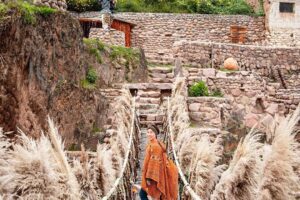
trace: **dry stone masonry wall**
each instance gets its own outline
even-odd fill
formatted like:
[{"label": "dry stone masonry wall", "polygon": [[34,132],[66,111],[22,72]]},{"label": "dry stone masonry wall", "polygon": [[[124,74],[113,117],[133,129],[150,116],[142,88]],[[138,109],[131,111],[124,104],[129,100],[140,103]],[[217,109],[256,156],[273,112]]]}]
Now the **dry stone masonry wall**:
[{"label": "dry stone masonry wall", "polygon": [[203,127],[207,127],[224,128],[221,126],[223,126],[228,123],[227,122],[226,120],[228,119],[230,114],[231,108],[230,100],[226,99],[227,98],[209,97],[189,97],[187,101],[189,112],[189,116],[191,120],[192,124],[194,122],[201,125]]},{"label": "dry stone masonry wall", "polygon": [[218,68],[222,66],[225,59],[232,57],[237,60],[240,67],[245,70],[251,70],[256,72],[262,75],[269,76],[271,72],[272,68],[279,68],[286,74],[287,72],[296,71],[300,70],[300,48],[284,47],[269,47],[246,45],[229,44],[219,43],[211,43],[196,41],[191,42],[185,41],[181,41],[175,43],[173,47],[174,56],[181,59],[183,64],[187,66],[199,67],[200,68],[211,67]]},{"label": "dry stone masonry wall", "polygon": [[[137,25],[132,30],[132,45],[135,47],[142,47],[145,51],[147,58],[151,61],[155,62],[159,61],[163,63],[169,63],[173,61],[172,56],[172,51],[171,49],[174,42],[182,40],[197,40],[219,42],[223,42],[227,43],[230,42],[230,25],[240,25],[247,26],[247,38],[246,43],[250,44],[264,40],[265,40],[264,17],[236,16],[212,15],[190,14],[175,14],[141,13],[120,13],[113,16],[133,23]],[[80,17],[99,17],[99,12],[80,13]]]},{"label": "dry stone masonry wall", "polygon": [[43,5],[56,9],[61,10],[65,10],[67,9],[67,5],[65,0],[38,0],[34,3],[41,5]]},{"label": "dry stone masonry wall", "polygon": [[103,42],[106,44],[112,45],[125,46],[125,36],[124,32],[119,31],[112,29],[108,32],[107,32],[100,28],[91,28],[89,37],[92,38],[98,38]]}]

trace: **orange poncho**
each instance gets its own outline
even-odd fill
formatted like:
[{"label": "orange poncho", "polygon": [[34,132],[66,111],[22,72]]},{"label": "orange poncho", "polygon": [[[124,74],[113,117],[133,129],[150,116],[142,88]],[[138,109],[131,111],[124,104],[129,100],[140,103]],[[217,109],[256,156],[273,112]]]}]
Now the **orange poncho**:
[{"label": "orange poncho", "polygon": [[[167,170],[167,167],[171,166],[167,158],[165,151],[166,151],[164,145],[160,145],[157,141],[153,141],[148,144],[146,151],[143,168],[142,175],[142,182],[141,186],[147,193],[149,195],[154,198],[158,198],[161,196],[163,200],[176,200],[178,192],[178,186],[177,182],[174,186],[174,180],[178,180],[178,173],[176,168],[169,168],[173,170]],[[146,179],[151,179],[150,185],[147,185]]]}]

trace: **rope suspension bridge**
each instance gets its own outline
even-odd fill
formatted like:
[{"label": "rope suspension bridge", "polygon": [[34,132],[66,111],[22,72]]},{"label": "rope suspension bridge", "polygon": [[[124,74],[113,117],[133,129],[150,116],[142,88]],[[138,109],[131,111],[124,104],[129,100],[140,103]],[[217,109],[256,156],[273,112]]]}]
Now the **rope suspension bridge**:
[{"label": "rope suspension bridge", "polygon": [[[134,132],[137,131],[140,138],[142,133],[141,128],[136,110],[136,99],[134,96],[132,99],[132,105],[130,109],[132,117],[131,120],[131,124],[129,140],[127,147],[123,164],[120,173],[120,175],[115,181],[112,188],[109,191],[101,200],[118,199],[120,198],[120,191],[124,191],[123,185],[122,183],[126,181],[125,172],[128,167],[130,167],[130,155],[134,148],[134,144],[135,136]],[[197,200],[202,200],[196,193],[190,185],[184,174],[183,170],[181,169],[180,165],[176,151],[176,145],[174,141],[174,130],[172,118],[172,111],[169,96],[167,100],[167,104],[166,117],[164,122],[167,131],[165,132],[164,139],[168,150],[171,151],[171,157],[174,161],[176,165],[182,182],[186,192],[188,192],[191,198]],[[130,178],[130,183],[132,186],[135,184],[133,174],[132,174]],[[124,193],[123,199],[128,199]],[[168,149],[169,142],[171,144]],[[180,198],[180,193],[177,197]]]}]

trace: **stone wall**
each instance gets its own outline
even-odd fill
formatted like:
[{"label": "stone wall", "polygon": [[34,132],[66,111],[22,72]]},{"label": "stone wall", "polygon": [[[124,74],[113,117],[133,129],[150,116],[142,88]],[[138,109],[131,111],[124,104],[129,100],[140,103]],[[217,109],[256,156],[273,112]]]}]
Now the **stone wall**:
[{"label": "stone wall", "polygon": [[112,29],[108,32],[107,32],[100,28],[91,28],[89,37],[92,38],[98,38],[103,42],[107,44],[112,45],[125,46],[125,36],[124,32],[119,31]]},{"label": "stone wall", "polygon": [[38,0],[34,1],[35,3],[35,4],[47,6],[55,9],[61,10],[65,10],[67,9],[67,5],[65,0]]},{"label": "stone wall", "polygon": [[[245,127],[251,127],[258,122],[263,130],[274,118],[276,114],[283,117],[295,110],[300,102],[300,79],[294,79],[295,86],[290,89],[283,89],[281,83],[277,82],[269,82],[267,78],[260,75],[254,72],[248,71],[225,72],[211,68],[203,68],[183,67],[182,72],[186,79],[188,87],[201,80],[205,81],[210,91],[218,89],[223,93],[224,97],[189,97],[187,101],[189,110],[189,114],[192,124],[199,125],[203,127],[212,127],[224,129],[234,126],[231,124],[242,125]],[[149,68],[149,71],[153,74],[150,77],[153,82],[158,82],[162,84],[166,82],[170,83],[174,81],[173,76],[173,71],[170,67],[162,68]]]},{"label": "stone wall", "polygon": [[225,60],[230,57],[236,59],[241,69],[255,71],[261,75],[270,76],[272,68],[278,68],[282,70],[282,73],[287,74],[293,71],[300,70],[300,48],[276,47],[265,47],[259,46],[241,45],[233,44],[215,43],[211,43],[196,41],[191,42],[185,41],[181,41],[175,43],[173,47],[174,57],[176,58],[180,58],[183,64],[183,65],[197,67],[202,68],[209,67],[220,68]]},{"label": "stone wall", "polygon": [[[268,23],[268,28],[270,32],[270,37],[269,42],[274,45],[287,46],[300,46],[300,19],[299,21],[300,15],[300,2],[296,0],[270,0],[266,12],[266,16]],[[294,3],[295,4],[293,13],[281,13],[279,9],[279,6],[280,2]]]},{"label": "stone wall", "polygon": [[[190,117],[196,121],[197,116],[202,123],[217,127],[218,123],[221,122],[223,126],[231,120],[242,122],[247,127],[251,127],[257,123],[259,123],[261,128],[267,126],[274,118],[276,113],[280,117],[285,116],[297,107],[300,102],[300,92],[299,88],[291,89],[282,89],[279,83],[269,83],[257,74],[248,71],[244,71],[228,73],[212,69],[192,69],[185,70],[184,74],[188,79],[189,85],[194,82],[201,80],[206,82],[210,91],[217,89],[221,90],[225,98],[201,97],[197,99],[198,103],[202,103],[204,108],[198,109],[196,104],[192,104],[191,99],[189,105]],[[221,107],[223,114],[223,118],[215,113],[221,113]],[[194,114],[195,110],[203,112],[201,114]],[[225,115],[223,113],[231,113]],[[209,107],[211,109],[205,109]]]},{"label": "stone wall", "polygon": [[230,100],[226,99],[227,98],[209,97],[189,97],[187,101],[189,113],[189,117],[190,117],[192,123],[195,122],[201,125],[201,127],[210,127],[221,128],[224,126],[223,125],[227,124],[227,121],[226,121],[229,117],[231,109]]},{"label": "stone wall", "polygon": [[276,28],[278,29],[272,29],[269,34],[268,38],[268,42],[270,45],[277,46],[285,46],[296,47],[300,47],[300,28],[296,29],[282,29]]},{"label": "stone wall", "polygon": [[[142,47],[145,51],[148,60],[153,61],[159,61],[163,63],[169,63],[173,61],[171,48],[174,42],[184,39],[189,40],[214,41],[215,42],[230,42],[230,25],[240,25],[247,26],[248,30],[246,43],[251,43],[258,42],[265,40],[264,17],[236,16],[212,15],[190,14],[168,14],[146,13],[119,13],[114,15],[114,17],[137,24],[132,31],[132,45],[135,47]],[[99,12],[80,13],[79,17],[99,17]]]}]

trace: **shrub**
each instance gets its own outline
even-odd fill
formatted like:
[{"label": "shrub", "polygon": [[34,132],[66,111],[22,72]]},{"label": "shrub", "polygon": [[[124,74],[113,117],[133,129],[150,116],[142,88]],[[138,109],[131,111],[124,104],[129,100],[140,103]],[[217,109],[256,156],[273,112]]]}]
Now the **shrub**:
[{"label": "shrub", "polygon": [[121,46],[112,46],[110,47],[111,49],[110,57],[113,61],[114,60],[118,59],[123,58],[128,62],[134,62],[139,59],[139,53],[134,49]]},{"label": "shrub", "polygon": [[36,22],[36,15],[47,16],[48,16],[56,12],[56,10],[45,6],[37,6],[25,1],[12,1],[8,3],[7,6],[10,9],[14,9],[20,12],[23,20],[26,24],[35,24]]},{"label": "shrub", "polygon": [[224,10],[224,14],[231,14],[235,15],[239,14],[250,15],[254,14],[254,10],[253,9],[248,3],[243,0],[238,0],[240,1],[237,1],[226,8]]},{"label": "shrub", "polygon": [[96,58],[99,64],[100,63],[101,65],[102,61],[101,56],[101,51],[102,53],[105,49],[105,45],[98,39],[92,39],[84,38],[83,41],[87,48],[90,54],[94,55]]},{"label": "shrub", "polygon": [[4,3],[0,3],[0,18],[6,14],[8,10],[7,4],[6,6]]},{"label": "shrub", "polygon": [[88,73],[87,71],[86,79],[89,83],[94,84],[95,84],[98,77],[96,70],[93,68],[89,68]]},{"label": "shrub", "polygon": [[141,2],[137,0],[121,0],[123,1],[118,1],[117,4],[116,10],[120,12],[141,12],[145,11],[145,7],[143,6],[142,2]]},{"label": "shrub", "polygon": [[194,84],[194,85],[190,87],[188,91],[189,95],[189,96],[193,97],[204,96],[209,96],[208,88],[205,83],[204,81],[199,81],[199,82]]},{"label": "shrub", "polygon": [[198,13],[207,14],[213,14],[215,13],[215,9],[213,5],[208,1],[206,1],[202,0],[198,5],[197,10]]},{"label": "shrub", "polygon": [[78,12],[93,11],[99,11],[101,10],[101,6],[98,0],[67,0],[68,11],[69,10]]},{"label": "shrub", "polygon": [[85,78],[81,80],[81,86],[86,89],[95,89],[96,85],[96,80],[97,82],[98,76],[96,70],[92,67],[91,66],[88,70],[88,71]]}]

